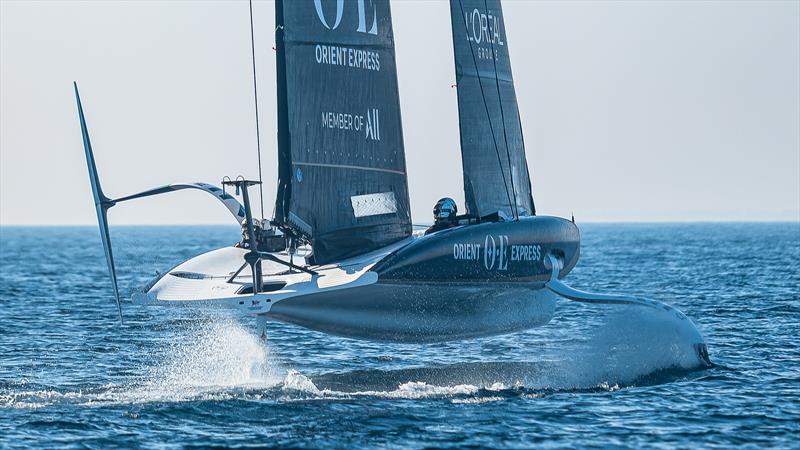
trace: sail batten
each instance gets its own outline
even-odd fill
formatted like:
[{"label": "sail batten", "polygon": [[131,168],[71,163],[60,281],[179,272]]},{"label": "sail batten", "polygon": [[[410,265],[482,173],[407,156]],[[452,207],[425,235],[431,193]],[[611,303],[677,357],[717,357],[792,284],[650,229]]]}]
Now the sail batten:
[{"label": "sail batten", "polygon": [[409,236],[411,225],[390,6],[388,0],[276,0],[279,139],[279,185],[276,205],[275,222],[311,242],[314,251],[313,263],[322,264],[373,250]]},{"label": "sail batten", "polygon": [[401,175],[405,176],[407,174],[403,171],[373,167],[338,164],[313,163],[305,162],[294,162],[293,165],[298,166],[305,166],[326,167],[348,169],[370,171],[384,172],[389,173]]},{"label": "sail batten", "polygon": [[481,216],[498,212],[510,217],[534,215],[535,211],[510,61],[502,9],[499,0],[451,0],[451,17],[458,96],[459,121],[465,196],[467,210],[470,214]]}]

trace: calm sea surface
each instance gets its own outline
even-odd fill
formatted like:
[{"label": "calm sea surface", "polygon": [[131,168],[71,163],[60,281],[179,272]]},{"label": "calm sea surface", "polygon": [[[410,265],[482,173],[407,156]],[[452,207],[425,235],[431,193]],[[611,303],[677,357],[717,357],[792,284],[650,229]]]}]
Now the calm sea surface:
[{"label": "calm sea surface", "polygon": [[[253,318],[183,309],[124,305],[125,324],[119,324],[96,228],[0,228],[0,447],[190,447],[194,446],[401,447],[797,447],[800,437],[800,223],[780,224],[582,225],[582,257],[566,282],[583,289],[634,294],[669,302],[691,317],[705,335],[715,368],[695,370],[680,367],[664,326],[655,326],[645,312],[631,307],[599,307],[560,301],[554,319],[545,327],[511,335],[436,345],[388,345],[337,338],[278,323],[271,324],[266,345],[255,336]],[[237,241],[237,227],[118,227],[112,229],[122,288],[127,297],[156,273],[196,254]]]}]

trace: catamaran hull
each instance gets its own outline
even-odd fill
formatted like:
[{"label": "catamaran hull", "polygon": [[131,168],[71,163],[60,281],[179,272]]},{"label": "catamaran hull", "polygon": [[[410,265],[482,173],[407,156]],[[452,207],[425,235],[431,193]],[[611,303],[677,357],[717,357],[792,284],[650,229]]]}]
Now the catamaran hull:
[{"label": "catamaran hull", "polygon": [[325,333],[365,340],[416,343],[439,342],[503,334],[548,324],[555,312],[556,295],[540,286],[505,284],[419,283],[411,284],[379,283],[340,291],[332,291],[291,298],[274,304],[266,315],[268,318],[294,324]]}]

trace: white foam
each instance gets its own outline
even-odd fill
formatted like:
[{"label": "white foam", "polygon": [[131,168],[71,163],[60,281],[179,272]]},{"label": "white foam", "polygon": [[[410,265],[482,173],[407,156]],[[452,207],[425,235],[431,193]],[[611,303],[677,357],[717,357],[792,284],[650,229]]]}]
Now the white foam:
[{"label": "white foam", "polygon": [[37,409],[49,406],[53,404],[67,402],[80,402],[85,398],[90,397],[81,391],[69,392],[64,393],[54,390],[49,389],[45,390],[21,391],[0,395],[0,407],[19,409]]},{"label": "white foam", "polygon": [[[326,389],[320,390],[310,378],[294,370],[289,370],[283,382],[281,388],[288,393],[295,394],[300,393],[326,399],[348,399],[370,397],[389,399],[413,399],[442,398],[474,395],[479,392],[480,387],[468,384],[463,384],[451,386],[439,386],[420,381],[411,381],[397,385],[396,389],[387,391],[371,390],[348,392],[344,392]],[[492,385],[496,390],[500,390],[500,384]]]},{"label": "white foam", "polygon": [[154,365],[144,368],[144,372],[138,379],[124,385],[108,385],[87,392],[79,391],[34,390],[5,393],[0,396],[0,407],[34,409],[60,403],[74,403],[92,405],[115,403],[132,404],[167,401],[171,402],[210,399],[222,400],[243,395],[250,390],[270,388],[280,385],[284,369],[272,359],[268,348],[250,329],[228,317],[215,317],[186,329],[174,332],[175,340],[162,348],[154,350]]},{"label": "white foam", "polygon": [[543,387],[559,389],[573,389],[596,388],[613,390],[621,385],[627,385],[644,376],[668,369],[694,369],[704,364],[698,356],[694,344],[705,341],[691,320],[673,310],[658,309],[633,306],[616,309],[608,316],[602,326],[593,330],[586,344],[570,351],[564,360],[560,361],[539,381],[539,385],[529,387]]},{"label": "white foam", "polygon": [[216,317],[212,321],[193,328],[180,335],[181,339],[168,345],[163,352],[163,359],[148,371],[141,386],[130,393],[145,401],[194,399],[200,396],[211,396],[224,393],[232,388],[247,388],[252,389],[273,387],[281,383],[281,373],[286,371],[271,359],[268,347],[256,336],[254,332],[238,322],[228,317]]},{"label": "white foam", "polygon": [[489,403],[501,401],[505,398],[501,397],[491,396],[489,397],[482,397],[460,398],[451,400],[451,403],[456,404],[478,404]]},{"label": "white foam", "polygon": [[313,395],[323,395],[323,391],[320,391],[314,383],[308,378],[295,370],[289,370],[282,383],[282,387],[284,390],[295,391],[312,394]]},{"label": "white foam", "polygon": [[89,391],[60,392],[55,390],[24,390],[0,393],[0,407],[35,409],[66,402],[90,405],[114,403],[133,404],[168,401],[223,400],[245,396],[252,398],[272,397],[284,400],[376,398],[393,399],[450,399],[452,403],[476,404],[499,401],[505,397],[488,394],[511,389],[524,388],[521,396],[536,399],[541,395],[530,390],[600,389],[613,392],[643,376],[665,369],[678,368],[688,369],[696,367],[701,363],[693,346],[701,337],[692,323],[671,311],[638,307],[618,308],[607,317],[603,324],[592,332],[589,339],[580,348],[562,349],[562,358],[554,362],[531,363],[531,370],[510,386],[499,381],[471,384],[435,385],[423,379],[398,384],[395,389],[343,392],[318,388],[311,378],[295,370],[287,370],[275,361],[266,345],[246,326],[230,318],[216,317],[175,333],[176,339],[155,353],[154,364],[146,369],[139,379],[125,385],[109,385]]},{"label": "white foam", "polygon": [[437,397],[446,397],[457,396],[474,395],[478,393],[480,387],[469,384],[461,384],[453,386],[437,386],[418,381],[414,381],[400,384],[397,389],[393,391],[383,392],[374,392],[368,391],[360,394],[363,395],[371,395],[389,398],[418,399]]}]

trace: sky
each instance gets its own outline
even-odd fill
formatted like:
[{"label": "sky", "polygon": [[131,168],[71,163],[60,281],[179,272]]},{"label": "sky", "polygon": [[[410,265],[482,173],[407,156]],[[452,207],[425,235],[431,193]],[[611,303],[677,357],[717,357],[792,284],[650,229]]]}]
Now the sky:
[{"label": "sky", "polygon": [[[633,2],[504,0],[507,35],[537,212],[586,222],[669,221],[800,221],[800,1]],[[256,145],[248,4],[240,1],[40,2],[0,0],[0,225],[96,224],[71,82],[78,81],[103,189],[112,198],[180,180],[218,183],[224,175],[257,177]],[[431,209],[438,198],[449,195],[464,207],[449,7],[447,1],[392,0],[392,7],[412,217],[418,223],[431,222]],[[277,173],[273,2],[255,1],[254,5],[265,206],[271,215]],[[185,191],[123,204],[110,211],[111,224],[194,224],[233,223],[228,212],[207,195]]]}]

